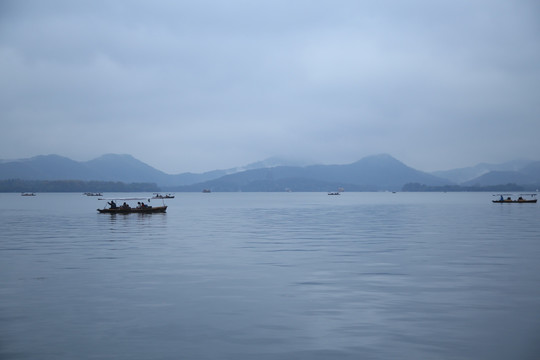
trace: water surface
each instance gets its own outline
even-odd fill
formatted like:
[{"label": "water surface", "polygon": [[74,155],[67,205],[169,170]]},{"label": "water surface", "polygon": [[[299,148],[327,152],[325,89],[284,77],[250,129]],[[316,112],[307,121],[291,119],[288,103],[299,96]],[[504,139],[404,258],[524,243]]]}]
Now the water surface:
[{"label": "water surface", "polygon": [[491,193],[344,193],[338,197],[319,193],[181,193],[169,201],[167,214],[98,215],[96,208],[105,206],[103,201],[77,194],[39,194],[35,197],[22,197],[18,194],[0,194],[0,359],[539,359],[540,353],[540,212],[538,204],[491,204]]}]

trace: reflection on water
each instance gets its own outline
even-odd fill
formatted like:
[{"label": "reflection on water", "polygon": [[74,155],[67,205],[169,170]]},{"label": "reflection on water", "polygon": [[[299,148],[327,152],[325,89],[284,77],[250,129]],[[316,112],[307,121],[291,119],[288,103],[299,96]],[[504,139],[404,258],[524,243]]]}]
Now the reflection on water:
[{"label": "reflection on water", "polygon": [[248,194],[182,194],[169,202],[167,214],[98,214],[96,200],[74,194],[41,194],[29,200],[13,194],[0,194],[0,225],[3,231],[0,246],[0,320],[0,357],[4,359],[177,359],[420,359],[479,359],[538,358],[540,327],[540,278],[539,207],[535,204],[491,204],[490,194],[431,194],[345,193],[337,198],[318,193]]}]

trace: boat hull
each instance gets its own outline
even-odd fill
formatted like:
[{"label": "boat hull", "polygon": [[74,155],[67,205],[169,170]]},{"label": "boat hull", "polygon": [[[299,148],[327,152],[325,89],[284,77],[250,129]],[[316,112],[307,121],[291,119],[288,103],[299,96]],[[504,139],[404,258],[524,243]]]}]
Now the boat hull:
[{"label": "boat hull", "polygon": [[167,208],[167,206],[158,206],[158,207],[136,208],[131,208],[101,209],[97,209],[98,213],[120,214],[139,213],[143,214],[152,213],[165,213]]},{"label": "boat hull", "polygon": [[532,199],[534,200],[492,200],[493,203],[536,203],[537,201],[537,199]]}]

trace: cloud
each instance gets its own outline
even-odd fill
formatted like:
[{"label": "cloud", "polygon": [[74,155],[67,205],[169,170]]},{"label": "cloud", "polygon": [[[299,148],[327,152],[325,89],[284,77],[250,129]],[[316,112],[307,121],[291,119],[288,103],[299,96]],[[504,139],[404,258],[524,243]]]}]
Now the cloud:
[{"label": "cloud", "polygon": [[323,162],[348,162],[373,153],[387,152],[413,166],[428,170],[468,165],[482,161],[504,161],[516,157],[529,157],[540,152],[536,137],[539,109],[537,98],[540,76],[539,7],[530,1],[431,2],[427,1],[398,2],[310,1],[255,3],[247,1],[157,2],[129,1],[79,3],[68,1],[35,2],[3,1],[0,14],[0,113],[3,131],[0,136],[0,157],[7,158],[53,153],[86,160],[110,152],[129,153],[167,172],[199,171],[236,166],[278,154],[309,158]]}]

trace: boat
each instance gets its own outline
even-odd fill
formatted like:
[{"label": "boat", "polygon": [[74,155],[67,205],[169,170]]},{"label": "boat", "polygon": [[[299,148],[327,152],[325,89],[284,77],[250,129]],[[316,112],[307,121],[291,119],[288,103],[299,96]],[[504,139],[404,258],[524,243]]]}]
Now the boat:
[{"label": "boat", "polygon": [[175,196],[170,194],[162,195],[158,193],[154,193],[153,199],[170,199],[175,198]]},{"label": "boat", "polygon": [[329,192],[328,195],[340,195],[340,193],[338,192]]},{"label": "boat", "polygon": [[36,196],[35,193],[31,193],[25,192],[27,193],[21,193],[21,196]]},{"label": "boat", "polygon": [[211,193],[211,190],[209,189],[203,189],[202,192],[205,193]]},{"label": "boat", "polygon": [[[512,199],[511,194],[498,194],[493,196],[499,196],[500,198],[496,200],[492,200],[493,203],[537,203],[537,199],[535,198],[536,194],[532,193],[534,194],[520,194],[520,196],[516,199]],[[524,196],[530,196],[530,199],[524,198]]]},{"label": "boat", "polygon": [[89,196],[103,196],[102,193],[97,193],[85,192],[84,195]]},{"label": "boat", "polygon": [[165,206],[156,206],[158,207],[149,206],[145,208],[141,208],[125,207],[121,206],[117,208],[111,208],[97,209],[98,213],[121,214],[138,213],[142,214],[155,213],[165,213],[168,206],[164,205]]},{"label": "boat", "polygon": [[[101,198],[97,200],[111,200],[106,203],[110,207],[105,207],[101,209],[97,209],[98,213],[118,214],[122,214],[137,213],[141,214],[158,213],[165,213],[168,206],[164,204],[160,206],[152,206],[148,205],[143,202],[139,201],[137,202],[137,206],[132,207],[125,201],[134,200],[146,200],[143,198],[137,198],[115,199],[103,199]],[[122,205],[118,206],[115,201],[124,201]]]}]

